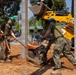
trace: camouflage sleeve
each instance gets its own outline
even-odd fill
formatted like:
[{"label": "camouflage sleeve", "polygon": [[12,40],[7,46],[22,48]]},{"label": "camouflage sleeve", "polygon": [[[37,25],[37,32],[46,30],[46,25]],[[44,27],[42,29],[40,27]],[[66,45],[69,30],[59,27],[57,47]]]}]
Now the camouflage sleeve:
[{"label": "camouflage sleeve", "polygon": [[11,28],[10,27],[7,23],[5,27],[5,32],[4,33],[5,35],[9,35],[10,33]]}]

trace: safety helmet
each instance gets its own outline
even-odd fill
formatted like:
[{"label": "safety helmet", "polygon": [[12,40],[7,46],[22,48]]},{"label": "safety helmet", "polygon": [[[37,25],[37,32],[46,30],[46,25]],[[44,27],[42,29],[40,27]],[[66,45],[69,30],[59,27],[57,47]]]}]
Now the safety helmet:
[{"label": "safety helmet", "polygon": [[15,22],[15,17],[13,16],[9,18],[12,22]]},{"label": "safety helmet", "polygon": [[53,18],[50,18],[48,22],[49,23],[53,21],[55,22],[57,21]]}]

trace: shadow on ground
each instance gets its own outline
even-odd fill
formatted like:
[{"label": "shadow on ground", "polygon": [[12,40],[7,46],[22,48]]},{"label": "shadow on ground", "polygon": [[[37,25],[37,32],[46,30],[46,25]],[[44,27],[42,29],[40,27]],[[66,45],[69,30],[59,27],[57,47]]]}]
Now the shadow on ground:
[{"label": "shadow on ground", "polygon": [[[55,71],[54,68],[55,65],[52,58],[51,58],[46,62],[49,62],[45,65],[40,65],[42,66],[30,75],[42,75],[49,69],[53,69],[53,71]],[[64,70],[68,69],[66,70],[71,70],[73,69],[63,66],[62,67],[61,70],[66,69]],[[64,64],[64,62],[61,62],[62,66]],[[51,72],[51,71],[50,70],[50,72]]]}]

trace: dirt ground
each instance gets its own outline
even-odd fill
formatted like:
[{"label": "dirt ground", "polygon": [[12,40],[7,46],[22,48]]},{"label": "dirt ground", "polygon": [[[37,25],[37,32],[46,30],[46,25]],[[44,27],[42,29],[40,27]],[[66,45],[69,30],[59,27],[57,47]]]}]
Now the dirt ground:
[{"label": "dirt ground", "polygon": [[[29,61],[29,62],[25,60],[27,59],[22,59],[21,56],[21,48],[22,46],[18,44],[13,44],[15,45],[11,44],[11,56],[12,62],[2,63],[0,63],[0,75],[52,75],[50,73],[55,71],[53,71],[54,65],[54,64],[52,60],[52,57],[53,53],[52,46],[50,49],[48,53],[48,60],[50,57],[50,60],[47,65],[43,66],[38,66],[35,64]],[[76,71],[74,71],[71,69],[75,67],[64,57],[61,57],[61,62],[63,62],[62,66],[64,67],[61,69],[61,71],[62,75],[76,75]]]}]

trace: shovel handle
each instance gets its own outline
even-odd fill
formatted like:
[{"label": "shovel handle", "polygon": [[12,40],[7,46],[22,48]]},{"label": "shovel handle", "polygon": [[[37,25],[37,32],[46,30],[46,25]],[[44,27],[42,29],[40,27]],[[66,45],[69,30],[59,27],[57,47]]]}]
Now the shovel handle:
[{"label": "shovel handle", "polygon": [[26,48],[26,47],[22,42],[15,38],[15,40],[17,40],[20,44]]}]

